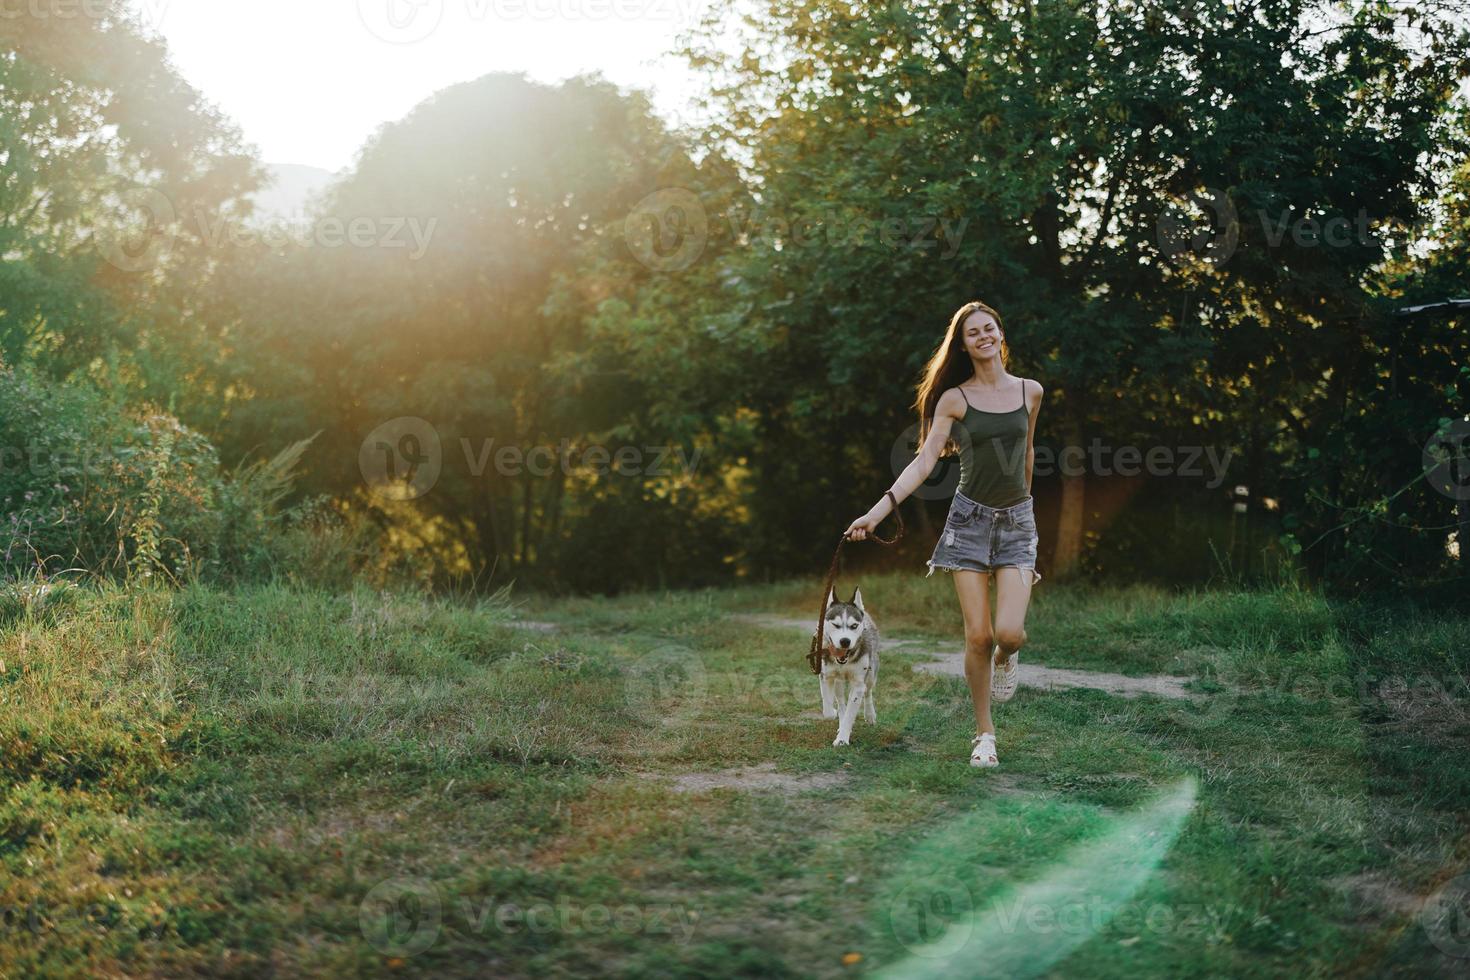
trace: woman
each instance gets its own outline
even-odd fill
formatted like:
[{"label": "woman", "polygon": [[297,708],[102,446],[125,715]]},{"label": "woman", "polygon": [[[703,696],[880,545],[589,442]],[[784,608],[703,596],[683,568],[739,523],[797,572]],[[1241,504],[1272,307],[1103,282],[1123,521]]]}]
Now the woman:
[{"label": "woman", "polygon": [[[862,541],[910,494],[926,481],[943,452],[960,452],[961,477],[941,537],[928,564],[932,575],[934,568],[952,571],[965,623],[965,672],[972,696],[977,727],[970,764],[979,767],[998,766],[990,701],[1007,702],[1016,690],[1018,652],[1027,639],[1024,622],[1032,587],[1041,578],[1035,569],[1038,541],[1030,489],[1034,460],[1033,440],[1043,389],[1038,383],[1007,373],[1008,352],[999,315],[985,304],[975,300],[962,306],[951,319],[944,341],[930,359],[916,397],[921,449],[885,496],[846,530],[847,538]],[[991,626],[987,587],[993,577],[997,592],[995,626]]]}]

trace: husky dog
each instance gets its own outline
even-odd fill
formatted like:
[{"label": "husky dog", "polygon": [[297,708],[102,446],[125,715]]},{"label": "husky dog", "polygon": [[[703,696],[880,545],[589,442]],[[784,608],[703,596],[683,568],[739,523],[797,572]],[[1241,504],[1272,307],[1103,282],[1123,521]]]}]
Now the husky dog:
[{"label": "husky dog", "polygon": [[876,623],[866,612],[859,589],[848,603],[839,601],[833,589],[829,594],[827,611],[823,625],[822,662],[820,678],[823,718],[841,718],[834,746],[849,745],[852,728],[860,705],[867,723],[877,723],[873,695],[878,673],[879,635]]}]

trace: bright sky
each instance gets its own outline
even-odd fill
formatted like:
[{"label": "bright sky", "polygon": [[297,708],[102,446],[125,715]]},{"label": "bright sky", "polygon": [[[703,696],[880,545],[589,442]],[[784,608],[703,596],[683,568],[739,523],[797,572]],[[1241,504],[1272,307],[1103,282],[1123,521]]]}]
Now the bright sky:
[{"label": "bright sky", "polygon": [[267,162],[310,164],[333,172],[350,165],[358,148],[381,123],[400,118],[425,98],[444,87],[494,71],[522,71],[535,80],[550,82],[595,70],[617,85],[650,90],[658,110],[671,119],[688,111],[687,99],[699,82],[679,58],[667,55],[680,33],[693,27],[711,0],[129,0],[146,25],[166,38],[176,69],[235,122]]}]

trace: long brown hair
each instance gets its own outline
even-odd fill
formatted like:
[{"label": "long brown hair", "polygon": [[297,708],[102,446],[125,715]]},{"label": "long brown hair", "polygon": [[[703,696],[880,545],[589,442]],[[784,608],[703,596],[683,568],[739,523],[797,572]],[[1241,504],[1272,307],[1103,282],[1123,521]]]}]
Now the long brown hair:
[{"label": "long brown hair", "polygon": [[[973,300],[960,307],[951,318],[943,340],[926,365],[914,405],[919,414],[918,444],[921,448],[932,425],[938,401],[944,392],[965,382],[973,376],[973,366],[965,350],[962,329],[965,319],[978,310],[992,315],[1002,332],[1001,355],[1003,367],[1008,359],[1008,348],[1004,339],[1004,327],[997,310],[978,300]],[[958,452],[958,444],[952,439],[946,443],[945,453]]]}]

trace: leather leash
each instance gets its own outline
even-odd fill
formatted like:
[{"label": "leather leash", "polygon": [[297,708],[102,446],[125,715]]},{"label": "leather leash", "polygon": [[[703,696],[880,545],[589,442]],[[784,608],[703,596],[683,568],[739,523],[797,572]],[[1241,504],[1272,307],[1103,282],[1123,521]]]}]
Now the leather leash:
[{"label": "leather leash", "polygon": [[[844,531],[835,549],[823,583],[821,605],[816,630],[812,638],[809,652],[806,657],[813,674],[820,675],[823,646],[825,616],[828,606],[828,598],[832,593],[842,550],[848,539]],[[897,531],[891,539],[885,539],[877,535],[875,530],[870,536],[870,540],[885,546],[892,546],[902,538],[905,528],[896,497],[889,491],[884,492],[893,502],[892,515],[897,522]]]}]

